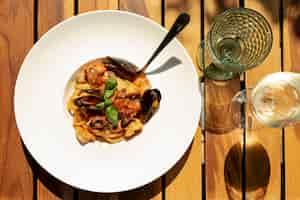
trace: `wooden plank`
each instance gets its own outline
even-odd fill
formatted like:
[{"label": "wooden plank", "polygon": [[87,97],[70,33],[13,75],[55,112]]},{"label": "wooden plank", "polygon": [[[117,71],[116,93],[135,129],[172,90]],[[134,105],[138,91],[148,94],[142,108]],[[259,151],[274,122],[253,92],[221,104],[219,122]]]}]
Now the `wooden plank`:
[{"label": "wooden plank", "polygon": [[[207,185],[206,189],[207,199],[230,199],[229,196],[234,199],[229,193],[229,190],[233,187],[232,182],[236,183],[235,188],[241,190],[241,178],[242,174],[241,167],[242,148],[234,150],[236,145],[241,147],[242,131],[239,125],[240,110],[238,105],[232,106],[231,104],[231,100],[236,93],[240,90],[240,82],[239,78],[235,78],[235,79],[223,82],[219,81],[218,82],[209,80],[206,81],[206,130],[206,185]],[[228,153],[230,152],[231,152],[240,159],[230,159],[233,155]],[[231,166],[235,166],[239,168],[232,170]],[[230,180],[225,179],[224,172],[226,176],[230,178]]]},{"label": "wooden plank", "polygon": [[36,173],[38,178],[37,187],[37,199],[40,200],[73,200],[74,193],[74,189],[70,186],[63,183],[53,177],[46,172],[45,170],[38,166],[37,167],[36,165],[37,169],[33,171]]},{"label": "wooden plank", "polygon": [[[192,144],[188,152],[184,156],[166,175],[166,190],[165,194],[166,200],[180,200],[185,199],[194,200],[202,198],[201,197],[201,136],[200,129],[198,129]],[[165,0],[165,15],[166,27],[169,28],[173,23],[178,15],[183,11],[189,13],[191,17],[191,21],[189,25],[177,37],[188,51],[194,62],[196,65],[196,59],[197,47],[199,42],[200,36],[200,1],[196,0]]]},{"label": "wooden plank", "polygon": [[119,198],[118,193],[106,193],[108,194],[102,193],[97,193],[85,191],[79,191],[79,193],[78,200],[119,200]]},{"label": "wooden plank", "polygon": [[[118,9],[118,0],[78,0],[78,11],[79,13],[83,13],[88,11],[99,10]],[[119,197],[118,193],[108,194],[97,193],[79,190],[78,195],[78,200],[117,200],[120,198]]]},{"label": "wooden plank", "polygon": [[[161,23],[161,1],[159,0],[154,1],[152,0],[119,0],[120,6],[120,10],[124,10],[142,15],[150,18],[158,23]],[[162,187],[161,178],[160,178],[155,181],[143,187],[133,190],[134,191],[124,192],[119,194],[119,199],[122,200],[161,200],[162,198],[162,191],[161,193]]]},{"label": "wooden plank", "polygon": [[21,64],[26,54],[33,45],[33,12],[34,4],[33,0],[24,1],[14,0],[5,0],[0,2],[0,66],[1,70],[0,77],[0,106],[2,113],[0,119],[0,199],[6,199],[14,200],[21,199],[33,199],[33,177],[31,168],[25,155],[16,125],[13,109],[13,96],[14,84]]},{"label": "wooden plank", "polygon": [[150,18],[160,24],[161,24],[161,14],[162,16],[161,9],[161,0],[120,0],[120,10],[124,10],[142,15]]},{"label": "wooden plank", "polygon": [[[240,147],[239,143],[240,143],[242,136],[242,131],[239,127],[240,110],[238,105],[232,106],[231,101],[232,97],[240,90],[240,80],[238,77],[234,79],[226,81],[218,81],[206,80],[206,87],[206,147],[206,191],[207,199],[229,199],[230,195],[228,190],[232,188],[231,182],[224,178],[224,171],[228,178],[229,177],[233,177],[236,184],[235,187],[241,189],[241,167],[234,170],[230,170],[232,165],[237,166],[241,166],[242,148],[235,150],[236,146]],[[215,1],[213,5],[210,1],[205,1],[204,8],[204,19],[205,37],[209,31],[212,21],[215,16],[221,13],[228,8],[238,7],[238,0],[223,0],[221,1]],[[231,152],[236,153],[239,159],[231,159]],[[236,118],[232,118],[234,113]]]},{"label": "wooden plank", "polygon": [[[279,71],[281,70],[280,63],[281,59],[279,31],[280,31],[279,20],[279,11],[280,1],[276,1],[268,0],[264,1],[254,0],[245,0],[245,7],[254,9],[256,10],[266,17],[271,26],[273,34],[273,44],[272,49],[269,55],[265,61],[257,67],[251,70],[246,73],[246,87],[249,88],[253,87],[261,78],[268,74]],[[252,132],[246,132],[249,137],[255,138],[257,143],[261,144],[266,151],[268,155],[270,164],[270,172],[269,183],[266,189],[267,190],[264,199],[280,199],[280,158],[281,130],[279,129],[261,128],[263,129],[256,130]],[[261,177],[258,177],[258,171],[254,172],[253,169],[247,169],[247,176],[255,176],[259,181]],[[251,198],[249,191],[247,198]],[[250,158],[247,155],[246,159]],[[262,163],[259,165],[263,166]],[[257,183],[258,185],[261,183]]]},{"label": "wooden plank", "polygon": [[[43,0],[38,0],[38,39],[52,27],[58,23],[69,17],[73,16],[74,8],[74,0],[55,0],[51,1]],[[37,199],[46,200],[73,199],[73,192],[74,192],[73,188],[59,181],[53,177],[49,175],[46,171],[37,165],[35,172],[37,175]]]},{"label": "wooden plank", "polygon": [[[300,33],[299,29],[300,15],[300,2],[292,0],[284,0],[284,14],[283,41],[284,60],[283,61],[284,71],[300,72],[299,60],[300,58]],[[285,129],[285,154],[286,176],[286,199],[293,199],[297,200],[300,199],[300,191],[298,187],[300,180],[300,173],[298,167],[300,164],[300,158],[297,156],[295,156],[295,152],[299,152],[300,148],[300,126],[296,124],[296,125],[289,127]]]},{"label": "wooden plank", "polygon": [[100,10],[114,9],[118,9],[118,0],[79,0],[78,3],[79,8],[78,9],[80,13],[87,12],[87,11]]},{"label": "wooden plank", "polygon": [[162,188],[161,177],[153,182],[148,184],[147,185],[137,189],[131,191],[119,193],[119,200],[162,200]]},{"label": "wooden plank", "polygon": [[79,8],[78,9],[79,13],[83,13],[87,11],[98,10],[105,10],[118,9],[119,7],[118,0],[78,0],[78,4]]},{"label": "wooden plank", "polygon": [[39,0],[38,3],[38,37],[40,37],[51,28],[55,25],[63,20],[68,18],[74,15],[74,0],[54,0],[50,1],[44,0]]}]

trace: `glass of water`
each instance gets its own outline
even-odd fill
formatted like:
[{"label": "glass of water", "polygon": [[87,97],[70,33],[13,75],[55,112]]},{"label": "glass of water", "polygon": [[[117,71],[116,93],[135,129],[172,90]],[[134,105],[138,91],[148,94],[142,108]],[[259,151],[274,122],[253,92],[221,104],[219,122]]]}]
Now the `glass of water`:
[{"label": "glass of water", "polygon": [[252,129],[260,128],[264,126],[274,128],[281,128],[300,121],[300,74],[288,72],[277,72],[279,73],[274,73],[267,76],[257,84],[254,88],[242,91],[235,95],[232,101],[233,104],[240,104],[245,107],[246,113],[245,119],[246,125]]},{"label": "glass of water", "polygon": [[206,65],[210,68],[215,68],[213,69],[205,69],[205,71],[213,72],[220,75],[222,72],[226,74],[225,78],[232,77],[237,73],[241,73],[258,65],[263,62],[269,53],[272,47],[273,37],[271,28],[264,16],[254,10],[246,8],[233,8],[227,10],[214,18],[213,22],[209,31],[205,42],[200,44],[198,56],[200,65],[205,54],[203,51],[207,51],[213,65]]}]

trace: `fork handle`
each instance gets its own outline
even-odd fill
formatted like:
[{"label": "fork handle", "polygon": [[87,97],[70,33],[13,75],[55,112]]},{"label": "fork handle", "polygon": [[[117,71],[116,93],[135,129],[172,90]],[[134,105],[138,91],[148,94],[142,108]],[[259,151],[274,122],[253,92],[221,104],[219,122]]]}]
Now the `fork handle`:
[{"label": "fork handle", "polygon": [[189,22],[190,21],[190,17],[189,14],[185,13],[181,13],[177,18],[176,20],[167,34],[163,40],[155,51],[145,65],[145,66],[139,71],[144,72],[157,55],[161,52],[176,35],[182,31]]}]

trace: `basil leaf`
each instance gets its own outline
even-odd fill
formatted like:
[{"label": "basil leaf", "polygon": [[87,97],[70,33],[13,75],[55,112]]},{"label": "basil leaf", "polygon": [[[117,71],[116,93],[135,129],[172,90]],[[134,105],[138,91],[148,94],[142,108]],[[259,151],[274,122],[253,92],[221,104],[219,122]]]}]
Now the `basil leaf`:
[{"label": "basil leaf", "polygon": [[105,105],[105,103],[103,102],[96,104],[96,108],[100,110],[104,109]]},{"label": "basil leaf", "polygon": [[112,124],[113,126],[117,126],[118,124],[118,112],[116,108],[112,106],[108,106],[106,109],[105,114],[107,118]]},{"label": "basil leaf", "polygon": [[105,90],[112,90],[116,88],[117,84],[117,80],[112,78],[108,78],[110,79],[106,80],[105,85]]},{"label": "basil leaf", "polygon": [[111,97],[114,93],[115,89],[111,89],[113,90],[106,90],[105,89],[103,98],[105,99],[109,99],[109,97]]},{"label": "basil leaf", "polygon": [[111,105],[112,104],[112,100],[110,99],[104,99],[104,103],[105,107]]}]

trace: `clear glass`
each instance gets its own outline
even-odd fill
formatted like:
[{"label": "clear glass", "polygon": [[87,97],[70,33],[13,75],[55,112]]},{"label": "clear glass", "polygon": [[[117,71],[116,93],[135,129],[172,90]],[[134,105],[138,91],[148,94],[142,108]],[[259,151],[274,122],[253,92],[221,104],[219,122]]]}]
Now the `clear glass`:
[{"label": "clear glass", "polygon": [[204,74],[205,77],[210,79],[220,81],[229,80],[239,76],[241,74],[227,71],[225,71],[219,68],[213,63],[208,51],[207,44],[206,42],[202,41],[199,46],[198,49],[196,56],[197,63],[200,68],[200,69]]},{"label": "clear glass", "polygon": [[244,105],[247,112],[245,120],[246,120],[246,124],[250,125],[251,127],[259,125],[273,128],[277,128],[284,127],[288,125],[296,123],[300,120],[300,74],[288,72],[277,72],[279,73],[274,73],[267,76],[262,80],[252,89],[245,90],[240,92],[236,94],[232,101],[232,105],[237,104]]},{"label": "clear glass", "polygon": [[252,9],[244,8],[233,8],[227,10],[216,17],[215,18],[208,33],[207,42],[208,50],[214,64],[219,68],[225,71],[234,72],[241,72],[254,67],[264,61],[271,49],[273,40],[271,27],[265,18],[260,14]]}]

